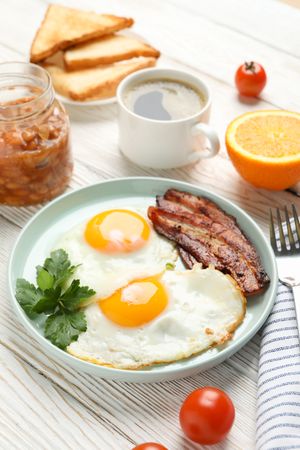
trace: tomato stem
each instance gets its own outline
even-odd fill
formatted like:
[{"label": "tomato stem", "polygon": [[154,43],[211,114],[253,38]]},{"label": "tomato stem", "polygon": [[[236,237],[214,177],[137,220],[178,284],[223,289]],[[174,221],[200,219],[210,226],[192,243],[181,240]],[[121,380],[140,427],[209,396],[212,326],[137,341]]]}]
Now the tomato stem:
[{"label": "tomato stem", "polygon": [[250,72],[255,73],[255,65],[254,61],[250,61],[252,62],[245,62],[245,67],[247,71],[252,71]]}]

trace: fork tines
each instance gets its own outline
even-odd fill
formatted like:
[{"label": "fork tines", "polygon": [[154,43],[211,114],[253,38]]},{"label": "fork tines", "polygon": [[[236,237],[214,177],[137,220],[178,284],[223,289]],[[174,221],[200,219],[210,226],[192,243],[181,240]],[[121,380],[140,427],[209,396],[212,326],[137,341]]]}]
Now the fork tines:
[{"label": "fork tines", "polygon": [[276,224],[273,216],[272,209],[270,209],[270,237],[271,245],[275,253],[283,255],[283,254],[287,254],[300,253],[300,225],[298,216],[295,205],[292,203],[292,216],[293,220],[289,217],[289,213],[287,208],[285,205],[284,212],[284,216],[282,220],[280,210],[276,207],[276,219],[278,231],[275,231]]}]

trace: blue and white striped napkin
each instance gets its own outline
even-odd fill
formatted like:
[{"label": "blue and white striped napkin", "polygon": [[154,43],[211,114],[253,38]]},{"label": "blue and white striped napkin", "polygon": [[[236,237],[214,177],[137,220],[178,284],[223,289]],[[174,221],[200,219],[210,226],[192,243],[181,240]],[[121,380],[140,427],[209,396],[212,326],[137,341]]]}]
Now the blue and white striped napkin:
[{"label": "blue and white striped napkin", "polygon": [[277,450],[300,449],[300,346],[294,304],[292,293],[286,286],[279,284],[277,298],[272,312],[267,321],[262,333],[259,367],[257,402],[257,422],[256,445],[257,450]]}]

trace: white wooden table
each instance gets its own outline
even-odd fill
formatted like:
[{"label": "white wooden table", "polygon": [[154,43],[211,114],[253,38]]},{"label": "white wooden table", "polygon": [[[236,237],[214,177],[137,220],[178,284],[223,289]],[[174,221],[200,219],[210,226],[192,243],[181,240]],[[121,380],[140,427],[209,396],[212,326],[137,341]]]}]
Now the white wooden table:
[{"label": "white wooden table", "polygon": [[[73,189],[105,179],[122,176],[151,175],[165,176],[187,181],[208,188],[232,200],[247,211],[267,233],[268,206],[282,206],[292,201],[300,208],[300,200],[291,191],[278,193],[254,189],[240,178],[229,161],[224,148],[224,133],[227,123],[238,114],[254,109],[282,108],[300,111],[300,10],[275,0],[163,0],[79,0],[67,1],[59,0],[66,5],[133,17],[136,21],[134,29],[162,51],[161,65],[185,69],[202,77],[211,87],[213,94],[213,110],[211,122],[219,133],[222,141],[222,151],[216,159],[204,161],[192,168],[167,171],[142,170],[121,157],[117,143],[116,106],[68,109],[71,120],[75,169],[71,185]],[[150,385],[134,385],[103,381],[77,372],[48,357],[18,322],[9,305],[6,276],[8,258],[13,244],[22,227],[38,208],[12,208],[0,207],[0,214],[0,414],[0,449],[77,449],[130,450],[137,442],[159,441],[172,450],[201,448],[184,439],[178,425],[178,408],[188,392],[200,386],[213,385],[226,390],[235,403],[237,415],[232,431],[226,441],[212,448],[248,450],[254,449],[255,429],[255,403],[259,340],[258,335],[236,355],[214,369],[183,380]],[[31,41],[46,7],[47,0],[0,0],[0,57],[2,61],[27,59]],[[239,103],[233,81],[234,71],[240,63],[251,58],[263,64],[269,76],[268,83],[259,102]]]}]

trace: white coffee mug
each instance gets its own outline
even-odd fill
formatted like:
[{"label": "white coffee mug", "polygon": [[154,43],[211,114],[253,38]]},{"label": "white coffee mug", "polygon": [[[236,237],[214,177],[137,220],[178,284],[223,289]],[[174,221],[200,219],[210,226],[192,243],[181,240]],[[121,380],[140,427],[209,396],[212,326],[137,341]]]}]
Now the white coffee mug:
[{"label": "white coffee mug", "polygon": [[[154,68],[141,70],[126,77],[120,84],[117,90],[117,99],[119,107],[119,146],[124,155],[133,162],[141,166],[159,169],[167,169],[182,166],[199,161],[200,159],[213,157],[219,152],[220,143],[216,132],[207,124],[209,119],[211,104],[210,92],[206,84],[197,77],[187,72],[173,69]],[[205,104],[195,115],[182,119],[165,121],[150,119],[139,115],[128,109],[124,103],[124,95],[130,87],[142,82],[165,79],[186,83],[202,93],[205,99]]]}]

